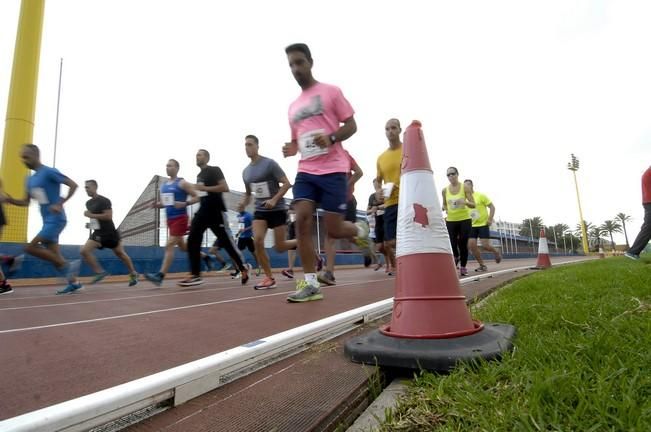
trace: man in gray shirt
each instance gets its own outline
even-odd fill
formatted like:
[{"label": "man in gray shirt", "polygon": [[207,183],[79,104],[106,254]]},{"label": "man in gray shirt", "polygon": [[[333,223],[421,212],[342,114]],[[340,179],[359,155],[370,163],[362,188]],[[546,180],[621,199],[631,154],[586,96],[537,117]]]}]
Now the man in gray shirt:
[{"label": "man in gray shirt", "polygon": [[287,226],[287,207],[283,198],[291,185],[284,172],[277,162],[269,158],[259,155],[259,139],[253,135],[246,135],[245,140],[245,151],[251,162],[243,171],[242,175],[246,192],[243,200],[240,204],[244,209],[250,202],[252,194],[255,194],[255,210],[253,224],[253,234],[255,246],[255,253],[257,261],[265,273],[265,277],[262,282],[255,285],[254,289],[268,289],[276,287],[269,260],[264,247],[264,240],[268,229],[272,229],[274,233],[274,244],[277,251],[281,252],[296,248],[296,240],[286,240]]}]

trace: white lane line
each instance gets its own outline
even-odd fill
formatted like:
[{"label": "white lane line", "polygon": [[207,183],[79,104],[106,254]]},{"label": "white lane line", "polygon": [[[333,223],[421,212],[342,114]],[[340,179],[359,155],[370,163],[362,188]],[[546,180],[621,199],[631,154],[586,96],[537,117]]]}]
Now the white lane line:
[{"label": "white lane line", "polygon": [[[4,330],[0,330],[0,334],[4,334],[21,332],[44,329],[90,323],[126,318],[183,310],[216,305],[250,300],[289,294],[295,291],[293,290],[255,296],[251,296],[247,297],[197,304],[183,306],[135,313],[83,320],[37,326]],[[391,280],[392,279],[379,279],[375,280],[368,280],[361,282],[344,284],[340,284],[327,288],[335,288],[348,286],[365,284],[375,282]]]}]

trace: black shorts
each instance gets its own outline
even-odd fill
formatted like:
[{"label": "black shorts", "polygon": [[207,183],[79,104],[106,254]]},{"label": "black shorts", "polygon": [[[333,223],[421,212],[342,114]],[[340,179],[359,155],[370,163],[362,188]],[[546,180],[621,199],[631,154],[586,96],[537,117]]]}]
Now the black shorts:
[{"label": "black shorts", "polygon": [[1,227],[7,224],[4,212],[3,207],[4,206],[0,205],[0,227]]},{"label": "black shorts", "polygon": [[254,241],[252,237],[249,237],[243,238],[239,237],[237,245],[239,250],[242,251],[246,248],[253,254],[255,250]]},{"label": "black shorts", "polygon": [[90,239],[100,244],[100,247],[97,249],[104,249],[102,248],[112,249],[116,248],[120,243],[120,237],[118,232],[116,230],[114,233],[104,234],[99,233],[94,230],[90,237]]},{"label": "black shorts", "polygon": [[490,232],[488,224],[483,226],[477,227],[472,227],[470,233],[470,237],[468,238],[475,239],[479,238],[482,239],[489,239],[490,237]]},{"label": "black shorts", "polygon": [[357,202],[356,200],[353,196],[352,199],[348,201],[346,205],[345,220],[354,223],[357,221]]},{"label": "black shorts", "polygon": [[385,208],[384,219],[384,241],[391,241],[396,239],[397,223],[398,209],[398,205],[393,205]]},{"label": "black shorts", "polygon": [[254,215],[254,220],[262,220],[266,221],[268,229],[273,229],[279,226],[285,225],[287,220],[287,210],[273,210],[271,211],[256,211]]},{"label": "black shorts", "polygon": [[374,242],[377,243],[383,243],[384,241],[384,215],[376,215],[375,218],[375,237]]}]

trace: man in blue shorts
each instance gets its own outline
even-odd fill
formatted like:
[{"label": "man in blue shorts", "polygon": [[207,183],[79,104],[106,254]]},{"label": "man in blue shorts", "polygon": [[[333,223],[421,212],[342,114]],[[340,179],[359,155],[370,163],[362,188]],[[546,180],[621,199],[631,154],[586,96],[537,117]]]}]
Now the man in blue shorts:
[{"label": "man in blue shorts", "polygon": [[[7,195],[3,198],[5,202],[14,205],[24,207],[28,206],[32,198],[39,203],[40,211],[43,221],[43,227],[25,248],[24,252],[52,263],[58,270],[64,274],[68,283],[66,287],[58,291],[57,294],[66,294],[74,292],[83,287],[76,277],[80,264],[79,260],[68,263],[61,254],[59,246],[59,236],[65,227],[67,220],[63,206],[73,195],[78,187],[76,183],[56,169],[43,165],[40,160],[40,150],[35,144],[24,144],[21,149],[21,158],[24,164],[35,173],[27,178],[25,198],[21,199],[16,199]],[[60,189],[62,184],[68,186],[68,192],[65,198],[60,196]]]}]

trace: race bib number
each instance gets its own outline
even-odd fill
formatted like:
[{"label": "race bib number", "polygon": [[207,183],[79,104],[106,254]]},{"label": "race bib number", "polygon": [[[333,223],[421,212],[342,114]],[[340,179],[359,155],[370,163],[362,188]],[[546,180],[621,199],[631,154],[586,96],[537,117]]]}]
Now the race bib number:
[{"label": "race bib number", "polygon": [[448,207],[451,209],[460,209],[465,208],[465,199],[457,199],[453,200],[449,200],[448,203]]},{"label": "race bib number", "polygon": [[243,223],[239,223],[238,225],[238,229],[239,231],[243,231],[245,228],[245,224]]},{"label": "race bib number", "polygon": [[479,219],[480,215],[478,210],[474,209],[472,210],[471,210],[470,214],[472,221],[475,221]]},{"label": "race bib number", "polygon": [[250,186],[251,190],[255,195],[257,199],[269,198],[271,197],[270,190],[268,182],[260,182],[256,183],[251,183]]},{"label": "race bib number", "polygon": [[[197,195],[200,197],[204,197],[208,195],[209,194],[205,191],[198,191],[197,189]],[[198,182],[197,185],[199,185],[203,186],[205,184],[202,182]]]},{"label": "race bib number", "polygon": [[382,189],[384,198],[389,198],[391,195],[394,188],[395,184],[390,182],[385,184]]},{"label": "race bib number", "polygon": [[97,219],[91,218],[89,222],[89,228],[93,230],[99,230],[100,228],[99,222]]},{"label": "race bib number", "polygon": [[302,135],[298,138],[299,151],[301,152],[301,159],[309,159],[321,155],[328,153],[328,147],[323,148],[319,147],[314,141],[314,136],[325,133],[324,129],[318,129],[306,133]]},{"label": "race bib number", "polygon": [[45,192],[43,188],[36,187],[31,189],[30,193],[31,197],[37,201],[40,205],[45,205],[49,204],[49,201]]},{"label": "race bib number", "polygon": [[163,205],[167,207],[172,206],[174,206],[175,202],[174,195],[173,193],[162,193],[161,196],[161,200]]}]

